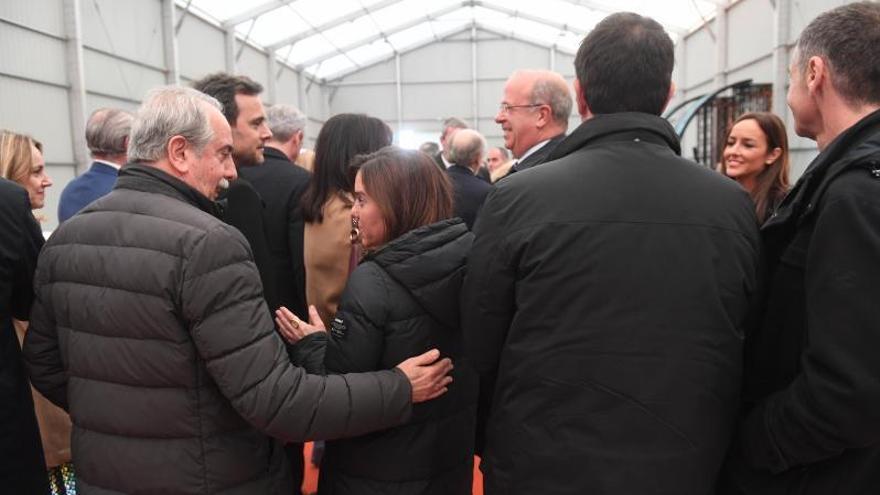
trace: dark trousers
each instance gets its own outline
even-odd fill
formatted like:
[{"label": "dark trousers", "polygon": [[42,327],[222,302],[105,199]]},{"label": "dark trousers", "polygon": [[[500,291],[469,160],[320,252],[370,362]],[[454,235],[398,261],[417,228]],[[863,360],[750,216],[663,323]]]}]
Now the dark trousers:
[{"label": "dark trousers", "polygon": [[291,470],[295,495],[301,495],[302,486],[304,478],[304,470],[303,443],[291,443],[284,446],[285,450]]}]

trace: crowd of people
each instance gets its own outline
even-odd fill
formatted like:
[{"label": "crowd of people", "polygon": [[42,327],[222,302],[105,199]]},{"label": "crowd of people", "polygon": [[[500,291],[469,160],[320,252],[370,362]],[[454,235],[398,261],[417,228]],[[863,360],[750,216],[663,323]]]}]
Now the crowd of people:
[{"label": "crowd of people", "polygon": [[[409,151],[394,146],[391,127],[368,114],[338,114],[323,123],[311,156],[302,152],[307,117],[281,103],[264,108],[260,85],[245,76],[216,73],[184,86],[150,90],[136,113],[101,108],[90,115],[85,134],[94,162],[61,193],[58,229],[45,241],[33,211],[43,207],[48,178],[39,140],[0,130],[0,433],[0,491],[19,494],[71,493],[294,494],[303,483],[303,441],[323,439],[319,494],[467,494],[472,490],[474,455],[480,455],[485,493],[710,494],[872,494],[880,490],[880,366],[872,351],[880,321],[870,298],[880,279],[880,72],[871,54],[880,48],[880,4],[858,1],[823,13],[804,27],[791,58],[788,100],[797,134],[816,141],[820,152],[794,186],[789,183],[790,152],[783,118],[765,111],[742,114],[729,127],[716,171],[681,158],[679,138],[661,114],[672,97],[673,42],[656,21],[633,13],[610,14],[585,36],[575,59],[574,100],[562,76],[549,71],[518,70],[507,80],[496,119],[504,134],[504,148],[493,148],[460,118],[444,120],[439,144]],[[573,107],[583,123],[567,130]]]}]

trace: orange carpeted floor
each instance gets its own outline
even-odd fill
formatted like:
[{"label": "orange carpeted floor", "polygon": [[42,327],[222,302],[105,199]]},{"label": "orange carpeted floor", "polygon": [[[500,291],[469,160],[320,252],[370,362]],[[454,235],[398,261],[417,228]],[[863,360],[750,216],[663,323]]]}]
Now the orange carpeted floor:
[{"label": "orange carpeted floor", "polygon": [[[312,448],[312,442],[305,444],[304,454],[305,462],[305,470],[303,488],[303,494],[310,495],[317,491],[318,469],[313,466],[310,461]],[[479,457],[475,457],[474,470],[474,474],[473,495],[483,495],[483,486],[481,473],[479,470]]]}]

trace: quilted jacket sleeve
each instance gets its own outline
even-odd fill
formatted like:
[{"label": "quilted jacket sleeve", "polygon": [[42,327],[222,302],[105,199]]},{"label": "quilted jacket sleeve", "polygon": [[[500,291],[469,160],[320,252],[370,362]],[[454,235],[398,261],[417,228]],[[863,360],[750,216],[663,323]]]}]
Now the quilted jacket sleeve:
[{"label": "quilted jacket sleeve", "polygon": [[192,337],[210,375],[238,412],[253,425],[273,436],[288,441],[337,438],[357,435],[398,425],[407,420],[411,413],[411,390],[407,378],[398,370],[359,374],[324,376],[308,375],[305,370],[291,364],[283,343],[275,330],[263,298],[258,274],[244,239],[230,227],[223,225],[210,230],[199,242],[186,268],[181,298],[184,316],[189,324]]},{"label": "quilted jacket sleeve", "polygon": [[51,402],[64,410],[68,410],[67,391],[67,374],[63,365],[58,337],[57,327],[51,315],[50,286],[44,283],[44,270],[38,269],[35,279],[36,283],[36,295],[33,305],[29,327],[24,339],[23,353],[32,385]]}]

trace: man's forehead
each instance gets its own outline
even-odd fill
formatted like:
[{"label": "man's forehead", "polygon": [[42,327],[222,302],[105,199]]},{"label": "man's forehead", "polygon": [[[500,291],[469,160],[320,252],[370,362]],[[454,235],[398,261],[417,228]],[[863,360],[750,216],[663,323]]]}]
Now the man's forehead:
[{"label": "man's forehead", "polygon": [[262,109],[262,104],[259,95],[250,95],[242,93],[236,93],[235,98],[236,103],[239,107],[239,110],[246,109],[244,108],[251,110]]},{"label": "man's forehead", "polygon": [[220,111],[212,107],[210,109],[210,122],[215,136],[215,140],[221,140],[225,143],[227,140],[231,144],[232,138],[231,128],[228,122]]},{"label": "man's forehead", "polygon": [[506,97],[515,97],[525,95],[530,90],[534,83],[534,77],[528,74],[517,74],[510,77],[505,85],[504,91]]}]

